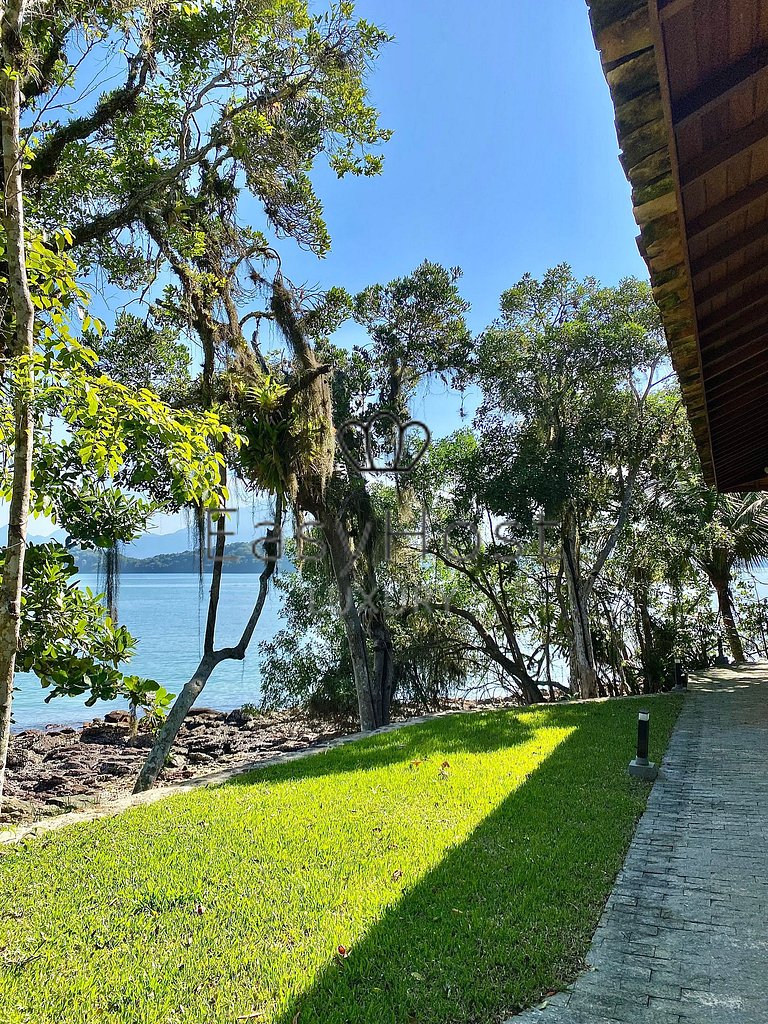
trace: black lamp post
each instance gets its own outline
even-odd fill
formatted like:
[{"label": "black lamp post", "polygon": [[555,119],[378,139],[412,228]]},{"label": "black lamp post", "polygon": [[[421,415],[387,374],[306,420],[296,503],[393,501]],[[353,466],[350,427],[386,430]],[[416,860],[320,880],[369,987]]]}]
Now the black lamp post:
[{"label": "black lamp post", "polygon": [[641,710],[638,715],[638,723],[636,756],[629,764],[629,774],[634,777],[650,781],[655,780],[658,774],[658,769],[655,763],[649,762],[649,739],[650,715],[647,710]]}]

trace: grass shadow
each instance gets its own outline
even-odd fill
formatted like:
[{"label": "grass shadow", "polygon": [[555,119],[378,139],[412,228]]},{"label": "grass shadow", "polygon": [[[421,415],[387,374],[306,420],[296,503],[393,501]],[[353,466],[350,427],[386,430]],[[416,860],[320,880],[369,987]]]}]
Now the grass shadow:
[{"label": "grass shadow", "polygon": [[[649,788],[627,778],[626,763],[631,753],[635,707],[595,706],[557,709],[557,724],[574,730],[462,844],[452,849],[428,875],[404,892],[402,899],[383,914],[349,955],[328,965],[309,990],[295,997],[278,1024],[443,1024],[499,1021],[536,1001],[542,993],[561,986],[578,972],[604,903],[620,867]],[[676,712],[670,705],[670,720],[657,731],[655,757],[662,751]],[[628,743],[615,744],[617,710]],[[605,736],[610,735],[613,749],[606,749]]]}]

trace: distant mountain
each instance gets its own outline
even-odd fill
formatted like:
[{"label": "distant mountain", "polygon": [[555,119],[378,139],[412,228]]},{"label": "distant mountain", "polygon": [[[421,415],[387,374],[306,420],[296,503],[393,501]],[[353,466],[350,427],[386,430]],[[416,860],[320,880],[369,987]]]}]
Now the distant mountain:
[{"label": "distant mountain", "polygon": [[[123,574],[146,573],[198,573],[198,558],[191,549],[180,552],[170,552],[159,554],[153,557],[139,559],[121,554],[120,570]],[[225,573],[260,573],[265,564],[253,555],[251,544],[242,542],[227,544],[226,553],[227,560],[224,566]],[[99,552],[91,550],[74,549],[73,554],[81,573],[88,574],[99,572]],[[278,571],[283,572],[291,572],[294,564],[285,556],[278,561]],[[203,572],[208,573],[212,572],[213,562],[204,555]]]},{"label": "distant mountain", "polygon": [[[27,540],[29,544],[40,544],[48,542],[51,540],[56,540],[62,543],[66,540],[66,531],[59,530],[50,535],[28,535]],[[4,546],[7,544],[8,530],[7,524],[0,528],[0,546]]]},{"label": "distant mountain", "polygon": [[[160,556],[176,554],[189,556],[189,561],[193,559],[192,551],[194,544],[194,537],[190,530],[183,528],[179,530],[164,534],[149,531],[122,548],[125,561],[132,560],[154,559]],[[226,526],[234,534],[226,539],[231,546],[238,544],[247,546],[250,554],[250,546],[253,540],[264,535],[265,528],[252,525],[250,511],[241,513],[238,521],[234,520]],[[28,544],[41,544],[54,540],[64,544],[67,537],[66,531],[58,530],[49,535],[28,535]],[[0,528],[0,546],[7,544],[7,525]],[[194,571],[178,569],[156,570],[143,569],[135,571]]]}]

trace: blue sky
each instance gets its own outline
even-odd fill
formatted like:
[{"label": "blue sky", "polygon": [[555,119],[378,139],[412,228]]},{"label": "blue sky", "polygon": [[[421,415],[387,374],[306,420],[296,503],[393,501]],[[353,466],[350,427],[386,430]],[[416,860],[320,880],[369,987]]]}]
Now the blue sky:
[{"label": "blue sky", "polygon": [[[480,0],[473,5],[433,0],[359,0],[357,14],[385,28],[396,39],[385,48],[370,81],[373,101],[381,112],[381,124],[394,130],[380,178],[338,180],[325,168],[315,175],[333,242],[332,252],[323,260],[283,242],[286,273],[295,281],[330,286],[339,283],[352,291],[405,274],[425,258],[463,269],[462,292],[471,303],[470,324],[478,332],[496,315],[500,293],[529,271],[537,276],[556,263],[567,260],[579,276],[593,275],[610,284],[629,274],[647,275],[637,249],[629,188],[620,165],[611,103],[591,34],[586,5],[578,0]],[[415,409],[440,434],[457,426],[458,399],[435,384]],[[341,336],[353,341],[357,328],[348,324]],[[254,222],[262,227],[263,217],[254,209]]]},{"label": "blue sky", "polygon": [[373,100],[395,136],[385,148],[386,164],[381,178],[337,181],[328,171],[316,175],[333,240],[333,252],[323,261],[284,245],[290,277],[326,285],[341,284],[352,290],[405,273],[425,258],[464,268],[463,290],[473,305],[472,326],[479,330],[495,315],[499,294],[527,271],[537,274],[559,261],[570,261],[578,275],[593,274],[610,284],[626,274],[646,274],[637,250],[628,186],[619,162],[612,107],[591,34],[585,3],[575,0],[482,0],[472,5],[433,0],[360,0],[356,10],[394,35],[370,81]]}]

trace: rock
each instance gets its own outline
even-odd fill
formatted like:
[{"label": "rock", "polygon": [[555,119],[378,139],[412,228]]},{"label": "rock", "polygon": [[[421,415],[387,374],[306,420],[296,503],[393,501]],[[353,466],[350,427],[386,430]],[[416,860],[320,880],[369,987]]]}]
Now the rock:
[{"label": "rock", "polygon": [[187,716],[187,724],[190,725],[194,722],[197,723],[203,721],[225,721],[228,715],[224,712],[209,708],[192,708]]},{"label": "rock", "polygon": [[277,750],[284,752],[294,752],[306,749],[307,744],[297,740],[284,742],[277,746]]},{"label": "rock", "polygon": [[83,729],[80,734],[80,743],[91,744],[116,745],[122,742],[123,736],[122,732],[114,726],[110,725],[94,725]]},{"label": "rock", "polygon": [[203,766],[210,765],[215,763],[215,758],[205,753],[194,751],[187,756],[187,762],[191,765]]},{"label": "rock", "polygon": [[34,785],[34,792],[49,792],[67,786],[69,780],[62,776],[58,775],[51,775],[41,779]]},{"label": "rock", "polygon": [[227,714],[225,721],[229,724],[238,727],[248,727],[250,722],[256,721],[255,717],[251,713],[247,712],[242,709],[235,709]]},{"label": "rock", "polygon": [[6,822],[17,823],[28,819],[33,816],[34,810],[34,805],[26,801],[16,798],[6,796],[3,797],[2,812],[0,815],[0,822]]},{"label": "rock", "polygon": [[20,732],[14,735],[15,742],[22,743],[26,746],[31,746],[45,735],[41,730],[29,729]]},{"label": "rock", "polygon": [[21,769],[27,764],[30,758],[30,752],[29,748],[16,742],[12,736],[9,745],[6,758],[6,767],[10,769]]},{"label": "rock", "polygon": [[133,770],[132,766],[116,760],[101,762],[97,767],[96,771],[100,774],[118,777],[122,777],[131,774]]},{"label": "rock", "polygon": [[129,711],[122,709],[108,711],[104,717],[105,723],[128,727],[130,725],[131,717]]},{"label": "rock", "polygon": [[140,733],[135,737],[126,741],[128,747],[144,749],[150,749],[154,744],[155,738],[153,734],[149,733]]}]

